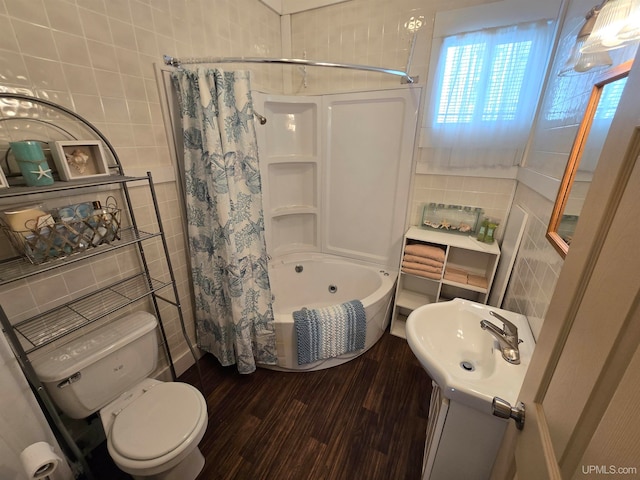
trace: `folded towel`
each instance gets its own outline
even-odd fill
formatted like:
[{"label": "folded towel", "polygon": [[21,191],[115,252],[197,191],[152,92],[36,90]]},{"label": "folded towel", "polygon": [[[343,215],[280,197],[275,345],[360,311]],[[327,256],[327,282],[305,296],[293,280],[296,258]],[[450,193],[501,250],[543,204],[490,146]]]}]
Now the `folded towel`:
[{"label": "folded towel", "polygon": [[468,284],[476,286],[482,288],[487,288],[488,284],[488,283],[487,279],[483,276],[475,275],[469,275],[468,278]]},{"label": "folded towel", "polygon": [[297,336],[298,365],[310,363],[319,360],[338,356],[342,354],[365,348],[366,330],[366,314],[362,303],[358,300],[354,300],[341,304],[315,309],[304,309],[293,312],[294,324]]},{"label": "folded towel", "polygon": [[414,262],[402,261],[402,267],[415,270],[419,270],[433,273],[442,274],[442,266],[438,267],[433,266]]},{"label": "folded towel", "polygon": [[437,273],[429,272],[422,270],[409,269],[404,267],[401,268],[402,272],[427,278],[438,280],[442,279],[441,278],[441,273]]},{"label": "folded towel", "polygon": [[429,258],[405,253],[403,259],[407,261],[412,262],[419,263],[436,267],[442,267],[445,262]]},{"label": "folded towel", "polygon": [[459,269],[449,267],[445,270],[444,277],[445,279],[451,281],[464,284],[468,284],[468,274],[466,271]]},{"label": "folded towel", "polygon": [[405,246],[405,253],[424,257],[429,258],[440,261],[444,261],[445,257],[445,251],[442,249],[434,246],[422,244],[413,244]]}]

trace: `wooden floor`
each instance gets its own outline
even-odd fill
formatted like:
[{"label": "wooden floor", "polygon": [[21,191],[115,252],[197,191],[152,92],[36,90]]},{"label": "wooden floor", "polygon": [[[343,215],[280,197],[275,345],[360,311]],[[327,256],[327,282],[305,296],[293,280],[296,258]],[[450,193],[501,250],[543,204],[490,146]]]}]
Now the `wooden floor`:
[{"label": "wooden floor", "polygon": [[[209,423],[200,447],[207,461],[198,480],[230,479],[361,480],[418,480],[420,475],[431,386],[427,375],[417,362],[405,340],[386,333],[372,349],[347,364],[318,372],[288,373],[259,369],[252,375],[239,375],[234,367],[221,367],[215,358],[207,353],[200,361],[209,413]],[[108,456],[98,454],[91,460],[100,478],[129,478],[110,471]],[[196,370],[192,367],[179,380],[199,386]]]}]

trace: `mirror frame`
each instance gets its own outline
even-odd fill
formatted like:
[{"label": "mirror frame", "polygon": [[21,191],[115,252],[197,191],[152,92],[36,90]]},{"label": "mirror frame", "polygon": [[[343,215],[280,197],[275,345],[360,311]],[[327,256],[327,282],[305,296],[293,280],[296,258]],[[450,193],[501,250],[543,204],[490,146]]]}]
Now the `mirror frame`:
[{"label": "mirror frame", "polygon": [[633,61],[627,61],[606,71],[593,86],[586,110],[577,132],[560,185],[547,230],[546,237],[564,260],[568,252],[569,246],[558,233],[563,214],[568,201],[570,192],[577,173],[580,162],[591,127],[603,90],[606,85],[628,76]]}]

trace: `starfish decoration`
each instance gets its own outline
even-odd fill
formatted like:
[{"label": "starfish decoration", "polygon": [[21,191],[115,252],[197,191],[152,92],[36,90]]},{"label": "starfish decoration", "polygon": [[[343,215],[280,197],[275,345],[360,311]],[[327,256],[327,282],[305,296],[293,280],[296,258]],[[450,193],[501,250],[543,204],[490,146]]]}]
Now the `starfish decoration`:
[{"label": "starfish decoration", "polygon": [[31,171],[28,173],[38,174],[37,180],[39,180],[44,177],[51,178],[52,178],[51,173],[51,169],[48,169],[44,170],[42,166],[43,165],[38,165],[38,171]]}]

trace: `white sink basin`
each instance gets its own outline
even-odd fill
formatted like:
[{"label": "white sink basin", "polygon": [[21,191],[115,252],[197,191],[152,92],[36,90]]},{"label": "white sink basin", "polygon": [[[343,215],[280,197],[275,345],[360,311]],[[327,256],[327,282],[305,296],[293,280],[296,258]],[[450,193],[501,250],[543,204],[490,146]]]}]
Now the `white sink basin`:
[{"label": "white sink basin", "polygon": [[[535,344],[526,316],[462,299],[455,299],[451,301],[420,306],[409,315],[406,325],[406,335],[409,346],[429,375],[442,390],[445,397],[490,414],[493,397],[497,396],[515,405]],[[518,336],[522,341],[519,346],[520,354],[520,365],[513,365],[503,359],[497,340],[487,331],[481,330],[480,320],[487,320],[502,328],[502,322],[489,314],[490,310],[501,315],[518,327]]]}]

